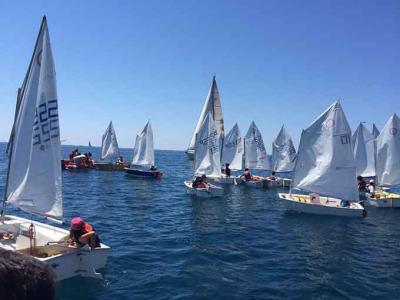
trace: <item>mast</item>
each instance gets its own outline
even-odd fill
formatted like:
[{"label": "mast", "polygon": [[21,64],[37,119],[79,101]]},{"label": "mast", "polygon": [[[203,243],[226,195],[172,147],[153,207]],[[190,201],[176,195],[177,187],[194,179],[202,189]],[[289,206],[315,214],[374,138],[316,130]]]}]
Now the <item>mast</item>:
[{"label": "mast", "polygon": [[18,90],[17,96],[16,109],[14,117],[14,121],[9,141],[7,147],[8,161],[6,181],[1,212],[0,221],[3,222],[4,218],[8,192],[9,174],[13,149],[13,145],[15,126],[18,117],[21,104],[25,91],[26,83],[31,73],[32,65],[34,60],[35,54],[39,41],[40,36],[43,30],[47,24],[47,20],[44,14],[42,21],[31,58],[22,86]]}]

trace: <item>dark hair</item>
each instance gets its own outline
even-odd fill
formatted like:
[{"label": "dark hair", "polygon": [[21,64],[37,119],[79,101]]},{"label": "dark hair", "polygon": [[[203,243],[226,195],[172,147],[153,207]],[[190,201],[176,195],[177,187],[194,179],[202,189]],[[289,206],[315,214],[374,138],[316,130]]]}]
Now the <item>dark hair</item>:
[{"label": "dark hair", "polygon": [[19,253],[0,249],[0,299],[37,299],[46,300],[54,299],[55,287],[55,275],[51,269],[44,263],[30,256],[23,255]]},{"label": "dark hair", "polygon": [[274,175],[277,173],[274,171],[273,170],[271,174]]},{"label": "dark hair", "polygon": [[363,177],[359,175],[358,177],[357,175],[357,180],[363,180]]},{"label": "dark hair", "polygon": [[250,169],[246,168],[245,167],[245,171],[248,171]]}]

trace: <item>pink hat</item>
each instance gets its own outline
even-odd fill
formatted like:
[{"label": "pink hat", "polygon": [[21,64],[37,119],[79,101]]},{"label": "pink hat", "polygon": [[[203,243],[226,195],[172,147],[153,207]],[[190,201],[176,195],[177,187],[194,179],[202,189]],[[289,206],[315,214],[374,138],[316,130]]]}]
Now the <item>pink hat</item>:
[{"label": "pink hat", "polygon": [[85,224],[85,222],[79,217],[74,217],[71,221],[71,229],[76,230],[78,230],[82,228]]}]

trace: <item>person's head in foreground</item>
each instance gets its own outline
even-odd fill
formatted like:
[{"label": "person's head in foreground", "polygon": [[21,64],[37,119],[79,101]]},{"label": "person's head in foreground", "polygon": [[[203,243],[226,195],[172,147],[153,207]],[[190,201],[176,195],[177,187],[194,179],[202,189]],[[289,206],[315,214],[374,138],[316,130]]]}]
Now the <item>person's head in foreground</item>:
[{"label": "person's head in foreground", "polygon": [[9,300],[23,300],[38,299],[43,300],[54,299],[55,285],[55,275],[51,269],[44,263],[30,256],[28,256],[12,251],[0,249],[0,299]]}]

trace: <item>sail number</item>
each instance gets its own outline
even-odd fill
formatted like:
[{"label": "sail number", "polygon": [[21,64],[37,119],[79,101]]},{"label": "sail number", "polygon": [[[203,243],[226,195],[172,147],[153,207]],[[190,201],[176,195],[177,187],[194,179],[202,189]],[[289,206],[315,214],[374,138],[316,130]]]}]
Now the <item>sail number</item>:
[{"label": "sail number", "polygon": [[213,154],[219,151],[219,147],[218,143],[217,138],[218,135],[216,131],[213,131],[206,137],[200,140],[199,143],[202,145],[206,145],[209,150],[210,150],[211,154]]},{"label": "sail number", "polygon": [[348,144],[350,144],[350,135],[346,134],[347,135],[341,135],[340,138],[341,142],[343,145]]},{"label": "sail number", "polygon": [[43,103],[36,107],[35,112],[34,125],[33,132],[33,145],[41,145],[50,141],[51,139],[60,137],[59,136],[58,108],[57,98]]}]

